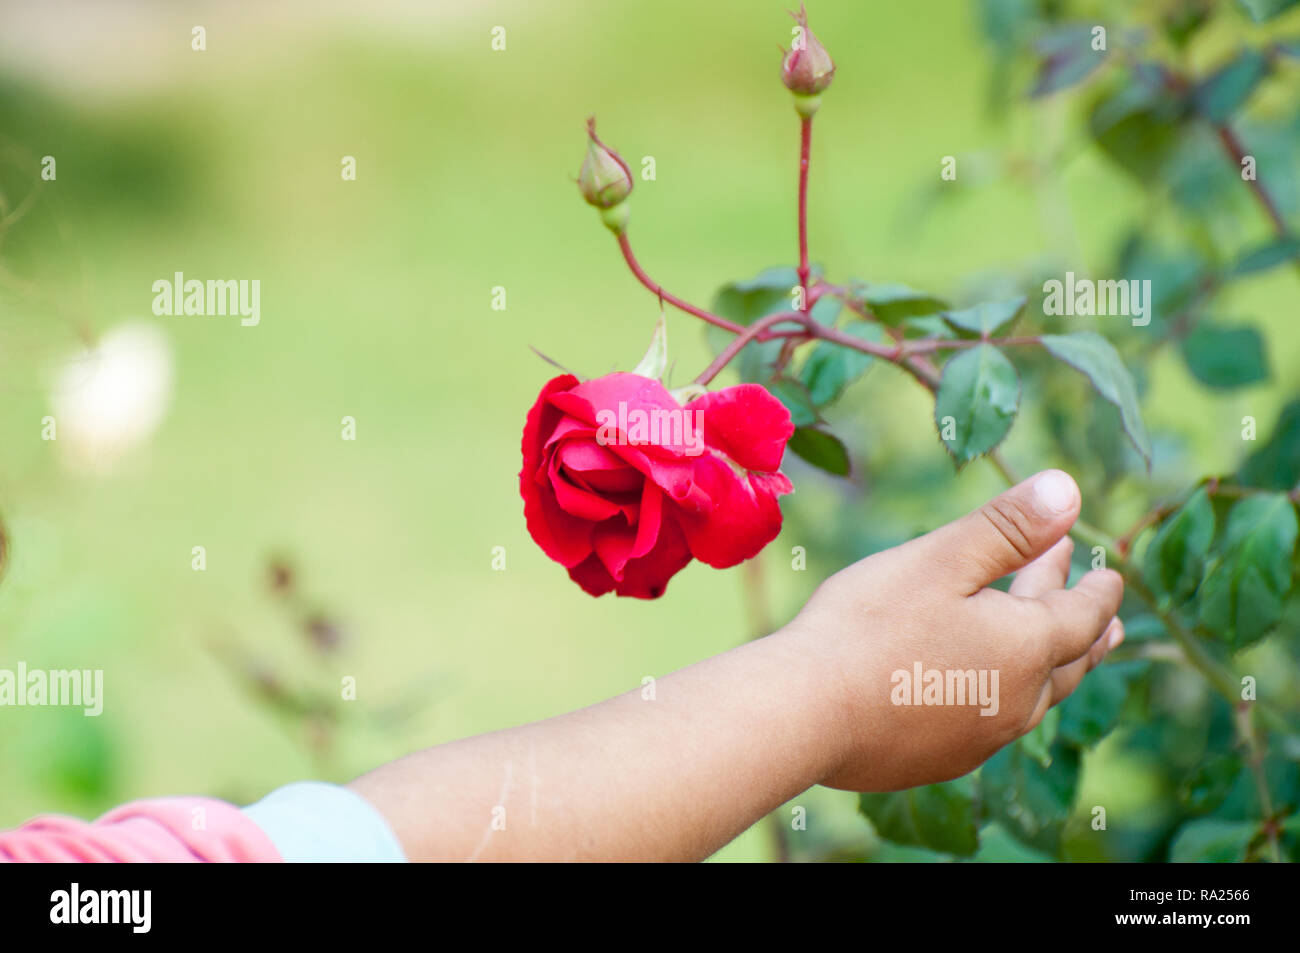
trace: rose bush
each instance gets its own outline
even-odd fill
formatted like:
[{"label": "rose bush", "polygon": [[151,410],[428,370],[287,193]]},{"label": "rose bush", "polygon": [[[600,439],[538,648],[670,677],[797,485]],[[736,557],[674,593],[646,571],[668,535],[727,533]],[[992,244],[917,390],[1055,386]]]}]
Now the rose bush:
[{"label": "rose bush", "polygon": [[701,395],[683,406],[658,380],[633,373],[614,373],[584,382],[569,373],[547,381],[528,415],[523,433],[520,485],[528,531],[546,554],[567,568],[572,579],[594,597],[613,590],[617,595],[651,599],[662,595],[670,578],[695,558],[717,568],[730,567],[757,554],[780,530],[781,514],[776,498],[793,490],[779,469],[786,444],[795,429],[788,409],[759,384],[744,384]]},{"label": "rose bush", "polygon": [[[531,535],[590,592],[654,597],[691,557],[722,567],[754,555],[781,527],[776,497],[790,488],[779,467],[783,448],[834,477],[859,477],[837,488],[836,519],[801,523],[799,556],[811,554],[823,576],[892,541],[871,520],[929,483],[929,463],[910,460],[902,481],[888,443],[865,455],[839,440],[850,420],[838,402],[874,367],[889,367],[930,393],[937,440],[959,471],[982,458],[1010,485],[1020,469],[1002,445],[1025,406],[1045,431],[1031,446],[1068,468],[1083,489],[1084,511],[1073,528],[1076,570],[1112,568],[1125,578],[1125,644],[1032,731],[962,779],[859,799],[877,837],[873,847],[787,837],[788,819],[772,815],[784,856],[890,859],[1243,860],[1300,860],[1300,732],[1295,721],[1300,635],[1300,397],[1292,397],[1267,436],[1255,434],[1262,393],[1248,391],[1273,375],[1263,330],[1231,318],[1236,288],[1284,265],[1300,271],[1299,116],[1294,109],[1300,38],[1276,21],[1299,2],[1163,4],[1143,12],[1141,28],[1096,23],[1093,7],[1070,0],[980,0],[996,54],[995,97],[1009,110],[1022,89],[1035,101],[1081,91],[1074,108],[1084,130],[1033,152],[944,158],[926,195],[959,195],[998,177],[1041,194],[1046,214],[1060,215],[1064,165],[1090,144],[1116,175],[1135,178],[1141,197],[1113,259],[1088,265],[1068,221],[1054,249],[1014,269],[992,269],[951,298],[880,278],[829,277],[810,263],[807,200],[814,124],[836,66],[799,11],[781,73],[799,119],[796,259],[722,285],[708,310],[670,293],[646,272],[632,248],[630,167],[588,127],[587,154],[576,185],[614,237],[628,270],[660,303],[705,322],[713,359],[687,388],[697,395],[727,370],[744,383],[680,405],[660,384],[666,362],[664,319],[638,371],[579,384],[571,375],[549,382],[528,420],[521,483]],[[1147,431],[1142,408],[1157,364],[1217,392],[1241,390],[1203,423],[1226,456],[1202,454],[1212,472],[1198,478],[1184,427]],[[601,435],[613,408],[705,410],[708,454],[694,461],[678,440],[639,437],[629,414]],[[1143,766],[1149,798],[1108,804],[1082,794],[1110,777],[1117,758]],[[1077,274],[1111,289],[1112,304],[1061,308],[1051,298]],[[1224,56],[1224,42],[1244,15],[1259,26]],[[868,411],[877,417],[894,411],[882,385]],[[1113,733],[1111,753],[1093,750]]]}]

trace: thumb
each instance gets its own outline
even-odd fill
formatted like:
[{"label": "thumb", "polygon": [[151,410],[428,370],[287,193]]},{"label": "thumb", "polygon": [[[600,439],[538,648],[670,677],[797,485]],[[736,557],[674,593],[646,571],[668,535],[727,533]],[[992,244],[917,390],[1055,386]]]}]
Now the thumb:
[{"label": "thumb", "polygon": [[956,584],[968,595],[1023,567],[1050,548],[1066,534],[1077,518],[1080,506],[1080,492],[1073,479],[1061,470],[1046,470],[1016,485],[964,517],[936,530],[924,537],[928,556],[934,563],[950,567]]}]

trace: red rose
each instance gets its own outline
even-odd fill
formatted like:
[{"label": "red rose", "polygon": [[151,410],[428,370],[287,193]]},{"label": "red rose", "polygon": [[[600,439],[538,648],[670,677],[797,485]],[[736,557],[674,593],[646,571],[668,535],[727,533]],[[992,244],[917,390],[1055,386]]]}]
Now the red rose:
[{"label": "red rose", "polygon": [[567,568],[572,579],[595,597],[612,590],[621,596],[656,598],[664,593],[668,580],[694,557],[716,568],[729,567],[755,555],[780,532],[781,518],[777,497],[794,489],[779,469],[785,446],[794,429],[788,410],[761,385],[743,384],[708,393],[682,406],[658,381],[632,373],[615,373],[581,383],[571,374],[549,380],[528,415],[523,434],[520,485],[528,531],[546,554]]}]

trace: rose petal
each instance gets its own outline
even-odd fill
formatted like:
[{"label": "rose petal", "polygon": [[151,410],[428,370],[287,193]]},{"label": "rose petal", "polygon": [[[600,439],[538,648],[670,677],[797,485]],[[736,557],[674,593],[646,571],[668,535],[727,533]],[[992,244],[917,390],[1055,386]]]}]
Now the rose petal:
[{"label": "rose petal", "polygon": [[630,556],[634,558],[642,557],[651,551],[657,541],[661,528],[663,505],[663,494],[653,482],[646,480],[644,484],[638,516],[636,538]]},{"label": "rose petal", "polygon": [[695,557],[716,568],[730,567],[755,555],[780,532],[782,518],[776,497],[793,489],[783,474],[747,474],[742,478],[724,461],[713,455],[701,459],[696,469],[696,484],[706,491],[712,502],[712,508],[702,513],[681,512],[680,519],[690,550]]},{"label": "rose petal", "polygon": [[551,396],[552,404],[574,419],[596,428],[597,440],[606,446],[633,445],[654,457],[674,457],[699,455],[701,438],[691,430],[696,417],[687,414],[678,401],[656,380],[629,373],[618,372],[584,382],[570,391]]},{"label": "rose petal", "polygon": [[616,583],[622,580],[624,568],[627,563],[636,540],[636,531],[624,524],[622,520],[611,520],[596,526],[593,535],[593,544],[596,554]]},{"label": "rose petal", "polygon": [[616,586],[617,595],[646,599],[655,599],[664,594],[669,580],[691,561],[691,553],[681,530],[671,518],[664,517],[654,549],[643,557],[630,560],[624,568],[623,578]]},{"label": "rose petal", "polygon": [[590,595],[598,597],[614,589],[616,584],[598,557],[594,553],[577,565],[570,567],[568,571],[571,579]]},{"label": "rose petal", "polygon": [[773,472],[779,469],[786,445],[795,428],[789,410],[760,384],[747,383],[708,393],[690,402],[686,409],[699,411],[702,418],[705,442],[709,448],[720,450],[741,467],[752,471]]},{"label": "rose petal", "polygon": [[567,469],[579,471],[616,470],[629,468],[627,462],[609,450],[596,443],[594,439],[571,439],[565,441],[557,450],[561,461]]},{"label": "rose petal", "polygon": [[549,485],[539,484],[533,477],[543,465],[543,441],[561,422],[562,414],[548,402],[551,395],[575,386],[578,382],[576,377],[565,374],[547,382],[527,416],[521,442],[523,465],[520,475],[520,491],[523,501],[527,528],[531,536],[548,556],[567,567],[575,566],[593,553],[591,542],[591,523],[568,514],[559,506]]},{"label": "rose petal", "polygon": [[618,505],[577,485],[560,470],[557,456],[552,456],[549,468],[549,483],[558,504],[565,512],[585,520],[599,522],[619,513],[620,509]]}]

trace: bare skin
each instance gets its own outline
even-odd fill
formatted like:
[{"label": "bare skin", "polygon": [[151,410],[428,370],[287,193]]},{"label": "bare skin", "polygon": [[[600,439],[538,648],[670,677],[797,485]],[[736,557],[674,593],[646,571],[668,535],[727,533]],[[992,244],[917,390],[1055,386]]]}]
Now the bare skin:
[{"label": "bare skin", "polygon": [[[446,861],[629,860],[691,861],[705,858],[771,811],[815,784],[860,791],[891,790],[960,777],[1030,729],[1124,638],[1116,615],[1123,581],[1113,570],[1093,571],[1066,590],[1072,544],[1064,536],[1079,514],[1076,484],[1062,472],[1045,470],[956,522],[848,567],[824,582],[792,623],[768,636],[659,679],[649,700],[640,689],[557,718],[423,750],[374,770],[350,785],[385,815],[410,859]],[[998,671],[997,712],[986,716],[974,705],[900,705],[891,700],[892,673],[925,668]],[[986,587],[1013,571],[1017,573],[1009,594]]]}]

